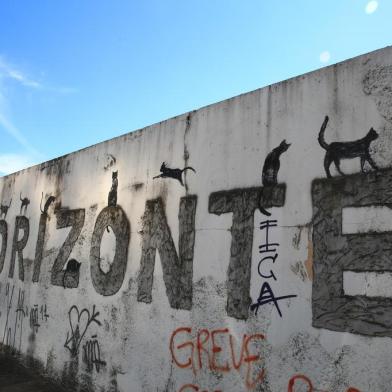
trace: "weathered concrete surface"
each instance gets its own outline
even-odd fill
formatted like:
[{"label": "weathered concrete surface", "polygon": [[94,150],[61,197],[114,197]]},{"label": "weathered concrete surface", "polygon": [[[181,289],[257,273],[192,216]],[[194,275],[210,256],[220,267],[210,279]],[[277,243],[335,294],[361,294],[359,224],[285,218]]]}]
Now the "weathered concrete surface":
[{"label": "weathered concrete surface", "polygon": [[[164,392],[235,392],[242,391],[289,392],[319,391],[334,392],[389,392],[392,379],[390,367],[392,347],[391,300],[391,226],[380,211],[391,208],[392,176],[392,48],[387,48],[195,111],[25,170],[0,179],[0,342],[25,361],[34,360],[35,366],[70,391],[117,392],[159,391]],[[326,179],[324,156],[331,158],[331,179]],[[277,176],[277,184],[262,184],[263,168],[270,182]],[[327,115],[329,119],[322,139],[318,134]],[[283,152],[279,155],[276,149],[285,140]]]},{"label": "weathered concrete surface", "polygon": [[0,352],[0,392],[66,392],[57,384],[55,384],[50,380],[36,374],[36,370],[32,367],[27,367],[22,364],[13,356],[5,354]]},{"label": "weathered concrete surface", "polygon": [[385,206],[392,207],[392,170],[384,170],[379,172],[337,178],[332,180],[315,180],[312,191],[314,211],[313,226],[314,262],[313,266],[314,272],[312,303],[313,317],[313,323],[315,327],[325,328],[337,331],[358,333],[363,335],[392,337],[392,299],[383,297],[353,296],[346,296],[343,285],[343,271],[367,272],[372,271],[381,273],[392,271],[392,232],[372,232],[356,234],[343,234],[342,210],[346,207],[377,206]]}]

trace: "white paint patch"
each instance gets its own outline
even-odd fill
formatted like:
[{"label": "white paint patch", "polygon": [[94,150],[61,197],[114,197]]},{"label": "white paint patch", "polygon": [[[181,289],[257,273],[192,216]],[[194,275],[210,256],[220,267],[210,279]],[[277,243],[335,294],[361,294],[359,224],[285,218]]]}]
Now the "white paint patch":
[{"label": "white paint patch", "polygon": [[324,51],[320,54],[319,58],[322,63],[326,63],[330,61],[331,56],[329,51]]},{"label": "white paint patch", "polygon": [[392,297],[392,272],[362,272],[344,271],[343,276],[343,286],[345,295],[355,296],[358,295],[364,295],[370,297]]},{"label": "white paint patch", "polygon": [[102,239],[100,251],[100,267],[103,273],[107,273],[110,271],[111,265],[113,261],[115,253],[116,238],[110,226],[109,228],[109,232],[105,229]]},{"label": "white paint patch", "polygon": [[373,1],[368,2],[368,4],[366,6],[365,11],[367,14],[371,14],[375,12],[377,10],[378,6],[378,1],[373,0]]},{"label": "white paint patch", "polygon": [[385,206],[369,206],[367,207],[347,207],[342,210],[342,230],[343,234],[352,234],[372,232],[387,232],[392,231],[392,209]]}]

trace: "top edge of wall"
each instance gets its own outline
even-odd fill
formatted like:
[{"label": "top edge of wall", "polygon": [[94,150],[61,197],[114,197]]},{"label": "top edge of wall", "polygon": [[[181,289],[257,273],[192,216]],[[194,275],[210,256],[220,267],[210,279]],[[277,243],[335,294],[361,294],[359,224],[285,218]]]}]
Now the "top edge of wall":
[{"label": "top edge of wall", "polygon": [[352,57],[340,62],[331,64],[327,66],[323,67],[292,77],[249,91],[240,94],[223,100],[215,102],[181,114],[169,118],[146,126],[132,131],[128,131],[118,136],[85,147],[52,159],[0,177],[0,181],[29,171],[36,168],[40,169],[41,171],[48,167],[55,165],[66,158],[74,155],[86,150],[129,136],[136,138],[140,137],[142,133],[153,127],[157,127],[170,121],[182,118],[186,118],[189,114],[209,109],[209,108],[238,99],[244,96],[250,95],[265,89],[270,89],[283,84],[287,84],[294,81],[308,77],[326,70],[336,68],[347,64],[353,62],[372,57],[380,53],[392,50],[392,45],[391,45],[369,52]]}]

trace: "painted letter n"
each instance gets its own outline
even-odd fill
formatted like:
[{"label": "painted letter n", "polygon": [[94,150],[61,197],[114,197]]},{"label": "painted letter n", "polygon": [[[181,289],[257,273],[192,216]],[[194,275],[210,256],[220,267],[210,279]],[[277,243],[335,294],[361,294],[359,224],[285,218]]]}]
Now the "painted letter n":
[{"label": "painted letter n", "polygon": [[351,234],[343,234],[342,223],[342,209],[349,207],[388,206],[392,208],[392,170],[360,174],[330,179],[315,180],[312,185],[313,215],[314,276],[312,294],[313,326],[341,332],[348,332],[372,336],[392,336],[392,299],[384,297],[371,297],[363,295],[348,296],[344,294],[343,277],[343,271],[366,272],[392,272],[392,232],[370,232]]},{"label": "painted letter n", "polygon": [[145,211],[143,217],[141,265],[138,280],[138,290],[137,297],[139,302],[152,303],[152,290],[156,251],[158,250],[162,264],[163,278],[166,288],[166,292],[171,308],[176,309],[190,310],[192,306],[193,263],[195,236],[195,217],[197,202],[197,196],[193,195],[189,195],[180,199],[179,214],[178,213],[179,226],[178,255],[175,247],[170,228],[167,221],[164,205],[161,198],[151,200],[147,200]]}]

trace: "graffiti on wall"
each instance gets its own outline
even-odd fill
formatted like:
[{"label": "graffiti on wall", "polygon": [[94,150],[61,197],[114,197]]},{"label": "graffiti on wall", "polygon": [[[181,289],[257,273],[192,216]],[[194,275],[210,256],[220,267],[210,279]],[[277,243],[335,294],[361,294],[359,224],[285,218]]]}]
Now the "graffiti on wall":
[{"label": "graffiti on wall", "polygon": [[343,271],[363,272],[374,271],[379,273],[391,271],[391,263],[392,253],[389,245],[392,239],[390,232],[374,232],[354,234],[343,234],[342,229],[342,212],[345,207],[382,206],[390,206],[392,202],[392,170],[386,170],[380,175],[376,172],[340,177],[327,180],[317,180],[313,182],[312,191],[314,220],[313,225],[314,263],[314,275],[312,295],[313,326],[341,332],[348,332],[371,336],[392,336],[392,299],[385,297],[349,296],[344,294],[343,279]]},{"label": "graffiti on wall", "polygon": [[[306,376],[302,374],[297,374],[293,376],[289,380],[287,392],[296,392],[300,390],[303,391],[302,386],[304,386],[308,389],[304,390],[307,392],[318,392],[316,391],[325,392],[334,392],[332,391],[326,391],[318,389],[316,389],[313,385],[312,381]],[[357,389],[353,387],[349,387],[346,391],[347,392],[362,392]]]},{"label": "graffiti on wall", "polygon": [[3,332],[2,343],[14,350],[20,351],[22,340],[24,324],[24,320],[28,315],[28,309],[25,305],[25,293],[23,289],[18,289],[18,295],[16,300],[16,295],[15,284],[11,287],[10,283],[7,283],[5,292],[6,308],[6,317]]},{"label": "graffiti on wall", "polygon": [[333,161],[339,174],[343,176],[344,174],[340,168],[340,161],[343,159],[350,159],[360,157],[361,171],[364,172],[364,165],[367,161],[373,169],[378,169],[369,152],[371,142],[375,140],[379,137],[378,133],[371,127],[366,136],[358,140],[349,142],[333,142],[329,144],[325,141],[324,135],[327,124],[329,120],[329,116],[326,116],[319,132],[318,140],[321,147],[326,150],[324,161],[324,167],[328,178],[331,178],[330,167]]},{"label": "graffiti on wall", "polygon": [[28,207],[30,203],[30,199],[27,197],[22,198],[22,194],[20,192],[20,199],[21,203],[20,210],[20,215],[22,215],[22,210],[25,215]]},{"label": "graffiti on wall", "polygon": [[70,309],[68,313],[68,318],[70,330],[67,333],[66,340],[63,346],[68,349],[73,357],[78,354],[80,345],[88,329],[91,324],[95,324],[101,327],[101,322],[98,320],[99,312],[97,312],[94,305],[91,313],[86,307],[80,311],[76,305],[73,305]]},{"label": "graffiti on wall", "polygon": [[291,144],[287,143],[284,139],[280,144],[280,145],[273,149],[267,156],[264,162],[262,172],[262,185],[266,187],[269,186],[274,186],[278,184],[278,174],[280,167],[280,156],[286,151],[287,151]]},{"label": "graffiti on wall", "polygon": [[270,280],[277,281],[277,277],[271,268],[268,274],[263,272],[263,268],[266,262],[274,264],[278,257],[277,249],[281,245],[278,243],[270,242],[270,229],[277,227],[277,220],[271,220],[262,221],[260,224],[260,230],[264,231],[265,235],[265,242],[259,246],[259,253],[263,255],[262,259],[258,262],[258,275],[264,279],[264,281],[261,287],[259,296],[256,302],[251,305],[250,309],[257,315],[260,306],[272,303],[277,311],[280,317],[282,317],[282,313],[279,305],[279,301],[297,297],[297,295],[291,294],[292,295],[275,296],[273,291],[269,282]]},{"label": "graffiti on wall", "polygon": [[34,304],[32,308],[30,310],[30,327],[34,333],[38,333],[40,327],[41,327],[42,323],[46,323],[50,317],[48,313],[47,305],[45,303],[44,305]]},{"label": "graffiti on wall", "polygon": [[0,208],[0,218],[2,218],[6,219],[7,214],[12,202],[12,198],[11,198],[8,205],[6,204],[1,203]]},{"label": "graffiti on wall", "polygon": [[83,351],[82,358],[83,361],[86,365],[88,371],[92,371],[95,367],[95,371],[99,372],[101,368],[106,366],[106,362],[101,358],[101,351],[99,342],[96,335],[92,335],[90,340],[89,338],[82,346]]},{"label": "graffiti on wall", "polygon": [[231,241],[230,252],[230,258],[227,276],[227,288],[228,294],[226,310],[229,316],[239,319],[247,319],[249,316],[249,309],[251,304],[250,293],[251,263],[252,265],[252,251],[254,228],[254,212],[261,205],[265,208],[284,206],[286,187],[283,183],[269,189],[268,198],[262,187],[254,188],[237,189],[229,191],[223,191],[212,193],[209,198],[209,212],[215,214],[220,215],[226,213],[232,213]]},{"label": "graffiti on wall", "polygon": [[[361,296],[349,297],[343,294],[343,271],[390,271],[390,234],[347,235],[342,233],[342,209],[349,206],[392,205],[392,171],[385,171],[381,177],[377,173],[331,178],[330,167],[333,163],[341,176],[340,160],[350,158],[360,158],[362,172],[366,161],[374,169],[378,169],[369,153],[370,144],[379,136],[372,127],[365,137],[356,141],[325,143],[324,134],[329,119],[326,115],[318,137],[319,143],[325,150],[324,166],[328,179],[314,181],[312,188],[313,212],[313,241],[315,252],[312,304],[313,327],[374,336],[391,336],[391,300]],[[291,146],[284,140],[265,159],[262,174],[262,187],[256,187],[216,191],[209,195],[208,212],[217,215],[232,213],[232,221],[229,265],[227,271],[227,315],[239,320],[247,320],[251,312],[258,314],[260,307],[271,303],[282,318],[281,302],[298,296],[295,294],[276,295],[273,283],[279,281],[273,267],[278,259],[279,243],[271,241],[272,229],[278,226],[277,220],[269,219],[261,222],[259,228],[265,235],[265,242],[259,246],[258,274],[263,279],[259,296],[253,304],[250,295],[250,289],[255,210],[271,217],[266,208],[285,206],[286,184],[277,184],[281,156]],[[171,309],[191,310],[193,303],[193,264],[196,233],[195,224],[198,199],[196,195],[188,195],[180,199],[178,211],[179,234],[177,251],[167,219],[165,201],[160,197],[146,201],[142,219],[140,271],[137,280],[137,301],[149,304],[153,301],[152,290],[157,250],[161,262],[166,293]],[[244,374],[244,388],[253,390],[262,384],[265,374],[261,347],[266,337],[261,333],[243,336],[240,343],[228,328],[195,330],[190,327],[181,327],[173,331],[170,341],[171,360],[179,370],[190,370],[195,378],[204,369],[222,375],[232,372]],[[131,225],[125,212],[118,203],[118,171],[113,171],[107,205],[97,215],[91,239],[89,260],[92,285],[97,293],[103,296],[112,296],[120,290],[125,277],[131,233]],[[56,229],[70,228],[68,235],[58,251],[51,272],[51,284],[66,289],[78,288],[82,262],[70,257],[85,224],[85,208],[72,209],[55,207]],[[82,351],[82,359],[88,370],[98,372],[107,365],[102,357],[100,344],[96,333],[90,331],[91,326],[100,327],[99,312],[73,305],[68,312],[69,327],[64,345],[74,358]],[[25,317],[30,317],[30,327],[35,334],[49,317],[46,304],[34,304],[29,313],[24,301],[24,291],[19,288],[17,300],[15,286],[6,285],[7,304],[2,342],[20,351]],[[8,278],[13,278],[16,263],[20,282],[25,280],[23,251],[28,243],[30,231],[30,221],[25,215],[31,201],[20,193],[20,213],[15,219]],[[32,281],[39,282],[50,206],[57,199],[50,195],[46,201],[39,220]],[[112,231],[116,239],[115,252],[109,271],[105,273],[101,267],[101,245],[104,231]],[[13,198],[6,204],[1,204],[0,234],[1,238],[0,274],[4,268],[8,236],[7,213]],[[287,392],[294,392],[307,388],[308,392],[316,391],[310,378],[299,373],[288,380]],[[183,173],[194,168],[170,169],[163,163],[159,175],[152,178],[172,178],[184,185]],[[208,391],[195,384],[184,384],[179,391]],[[351,386],[346,392],[360,392]],[[221,388],[213,392],[224,392]]]},{"label": "graffiti on wall", "polygon": [[264,376],[263,359],[261,355],[260,344],[264,339],[264,334],[243,335],[242,342],[237,342],[234,334],[232,334],[228,328],[224,328],[211,330],[207,329],[201,329],[197,331],[193,331],[191,327],[180,327],[173,332],[170,339],[170,347],[171,359],[176,366],[180,369],[190,369],[195,377],[203,369],[207,369],[215,374],[219,373],[223,375],[235,371],[239,373],[245,372],[244,386],[250,390],[254,389],[262,380]]},{"label": "graffiti on wall", "polygon": [[189,166],[185,167],[182,169],[174,169],[167,167],[165,162],[163,162],[160,168],[160,172],[162,173],[158,175],[153,177],[153,179],[162,178],[170,178],[178,180],[183,187],[184,185],[182,176],[182,174],[188,170],[190,170],[196,173],[195,169]]},{"label": "graffiti on wall", "polygon": [[138,280],[138,287],[137,298],[139,302],[151,303],[152,299],[152,292],[153,276],[156,252],[158,250],[161,261],[164,282],[166,287],[166,292],[171,308],[189,310],[192,308],[193,285],[193,263],[195,236],[195,218],[197,202],[197,196],[187,196],[180,199],[179,214],[179,228],[178,255],[177,253],[167,220],[162,199],[148,200],[143,217],[142,236],[142,254],[140,264],[140,270]]}]

